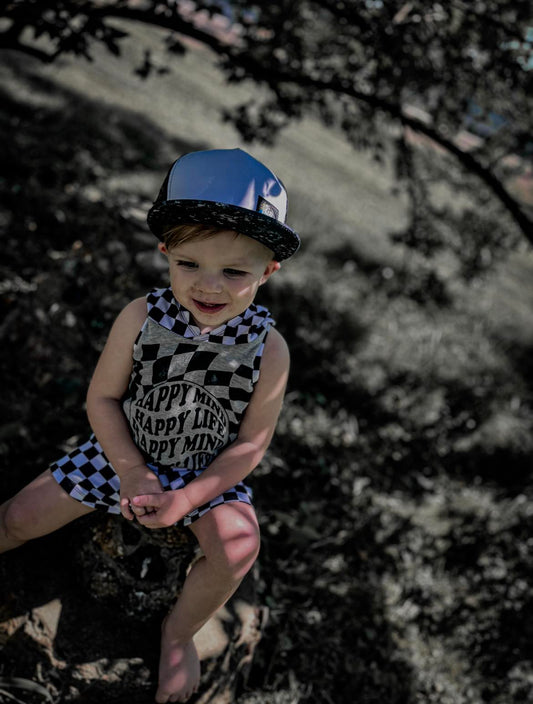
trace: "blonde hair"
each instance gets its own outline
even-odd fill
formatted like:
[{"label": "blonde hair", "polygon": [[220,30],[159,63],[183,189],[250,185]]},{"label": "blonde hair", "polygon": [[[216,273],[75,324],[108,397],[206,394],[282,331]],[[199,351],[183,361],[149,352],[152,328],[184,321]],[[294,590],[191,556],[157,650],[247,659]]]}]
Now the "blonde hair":
[{"label": "blonde hair", "polygon": [[208,239],[227,229],[219,226],[209,226],[201,224],[191,224],[181,224],[173,227],[163,234],[163,240],[167,249],[171,249],[175,247],[191,241]]}]

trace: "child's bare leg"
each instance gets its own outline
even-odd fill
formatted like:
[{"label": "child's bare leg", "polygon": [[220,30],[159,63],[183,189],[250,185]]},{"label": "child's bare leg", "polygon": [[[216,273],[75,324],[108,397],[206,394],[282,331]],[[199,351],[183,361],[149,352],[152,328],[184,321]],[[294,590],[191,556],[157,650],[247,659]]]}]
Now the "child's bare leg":
[{"label": "child's bare leg", "polygon": [[192,638],[213,614],[229,599],[253,564],[259,551],[259,530],[254,510],[251,506],[237,502],[219,505],[190,526],[198,540],[204,555],[192,568],[184,584],[181,595],[163,624],[159,682],[156,698],[157,703],[186,701],[197,688],[200,677],[200,666]]},{"label": "child's bare leg", "polygon": [[0,506],[0,553],[17,547],[31,539],[45,535],[94,510],[71,498],[58,484],[48,469],[40,475],[9,500]]}]

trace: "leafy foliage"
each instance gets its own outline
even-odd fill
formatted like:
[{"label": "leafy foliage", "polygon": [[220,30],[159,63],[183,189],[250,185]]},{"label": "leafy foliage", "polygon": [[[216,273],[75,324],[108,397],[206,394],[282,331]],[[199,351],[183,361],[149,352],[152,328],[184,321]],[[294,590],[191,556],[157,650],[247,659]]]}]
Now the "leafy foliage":
[{"label": "leafy foliage", "polygon": [[[0,46],[20,50],[50,61],[67,52],[90,60],[97,43],[118,55],[128,27],[115,21],[118,17],[165,28],[162,44],[172,54],[184,52],[183,35],[199,40],[215,51],[230,83],[252,80],[263,89],[226,115],[246,139],[272,143],[282,128],[310,113],[344,133],[348,143],[357,149],[370,150],[378,160],[394,159],[401,186],[411,201],[413,222],[401,241],[427,253],[428,243],[460,254],[466,275],[476,274],[518,242],[520,233],[532,241],[531,199],[525,202],[512,183],[531,166],[533,125],[532,44],[528,28],[531,19],[529,1],[493,0],[441,3],[422,0],[343,0],[282,2],[202,0],[192,3],[158,0],[108,2],[84,0],[11,0],[4,7],[5,30],[0,36]],[[433,201],[434,184],[444,182],[466,198],[464,216],[452,217]],[[509,214],[505,244],[492,230],[484,213],[488,199],[495,199]],[[136,71],[142,77],[167,71],[168,65],[160,66],[148,49]],[[447,152],[450,161],[437,175],[434,168],[436,148]],[[443,221],[447,225],[435,234],[435,221]]]}]

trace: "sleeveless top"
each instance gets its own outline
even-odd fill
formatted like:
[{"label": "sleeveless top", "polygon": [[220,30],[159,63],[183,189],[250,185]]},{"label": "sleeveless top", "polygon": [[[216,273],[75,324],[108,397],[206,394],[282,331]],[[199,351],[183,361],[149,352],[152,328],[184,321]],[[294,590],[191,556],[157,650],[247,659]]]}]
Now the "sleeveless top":
[{"label": "sleeveless top", "polygon": [[253,304],[240,315],[204,335],[192,322],[190,312],[179,304],[168,287],[154,290],[147,295],[147,318],[134,344],[132,374],[128,390],[123,401],[123,408],[135,442],[148,461],[160,467],[176,467],[194,470],[205,468],[228,445],[236,439],[241,422],[259,376],[259,369],[266,336],[274,321],[266,308]]}]

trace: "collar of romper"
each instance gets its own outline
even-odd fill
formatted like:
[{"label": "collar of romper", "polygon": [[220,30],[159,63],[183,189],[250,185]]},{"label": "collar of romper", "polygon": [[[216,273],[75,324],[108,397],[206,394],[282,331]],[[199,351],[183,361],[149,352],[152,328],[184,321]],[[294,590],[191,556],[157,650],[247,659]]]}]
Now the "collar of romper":
[{"label": "collar of romper", "polygon": [[148,317],[163,327],[185,338],[200,341],[207,341],[226,345],[248,343],[253,341],[265,330],[275,323],[267,308],[253,304],[241,314],[233,318],[217,328],[207,333],[201,334],[199,328],[191,322],[191,313],[174,298],[171,288],[153,289],[147,296],[148,312]]}]

